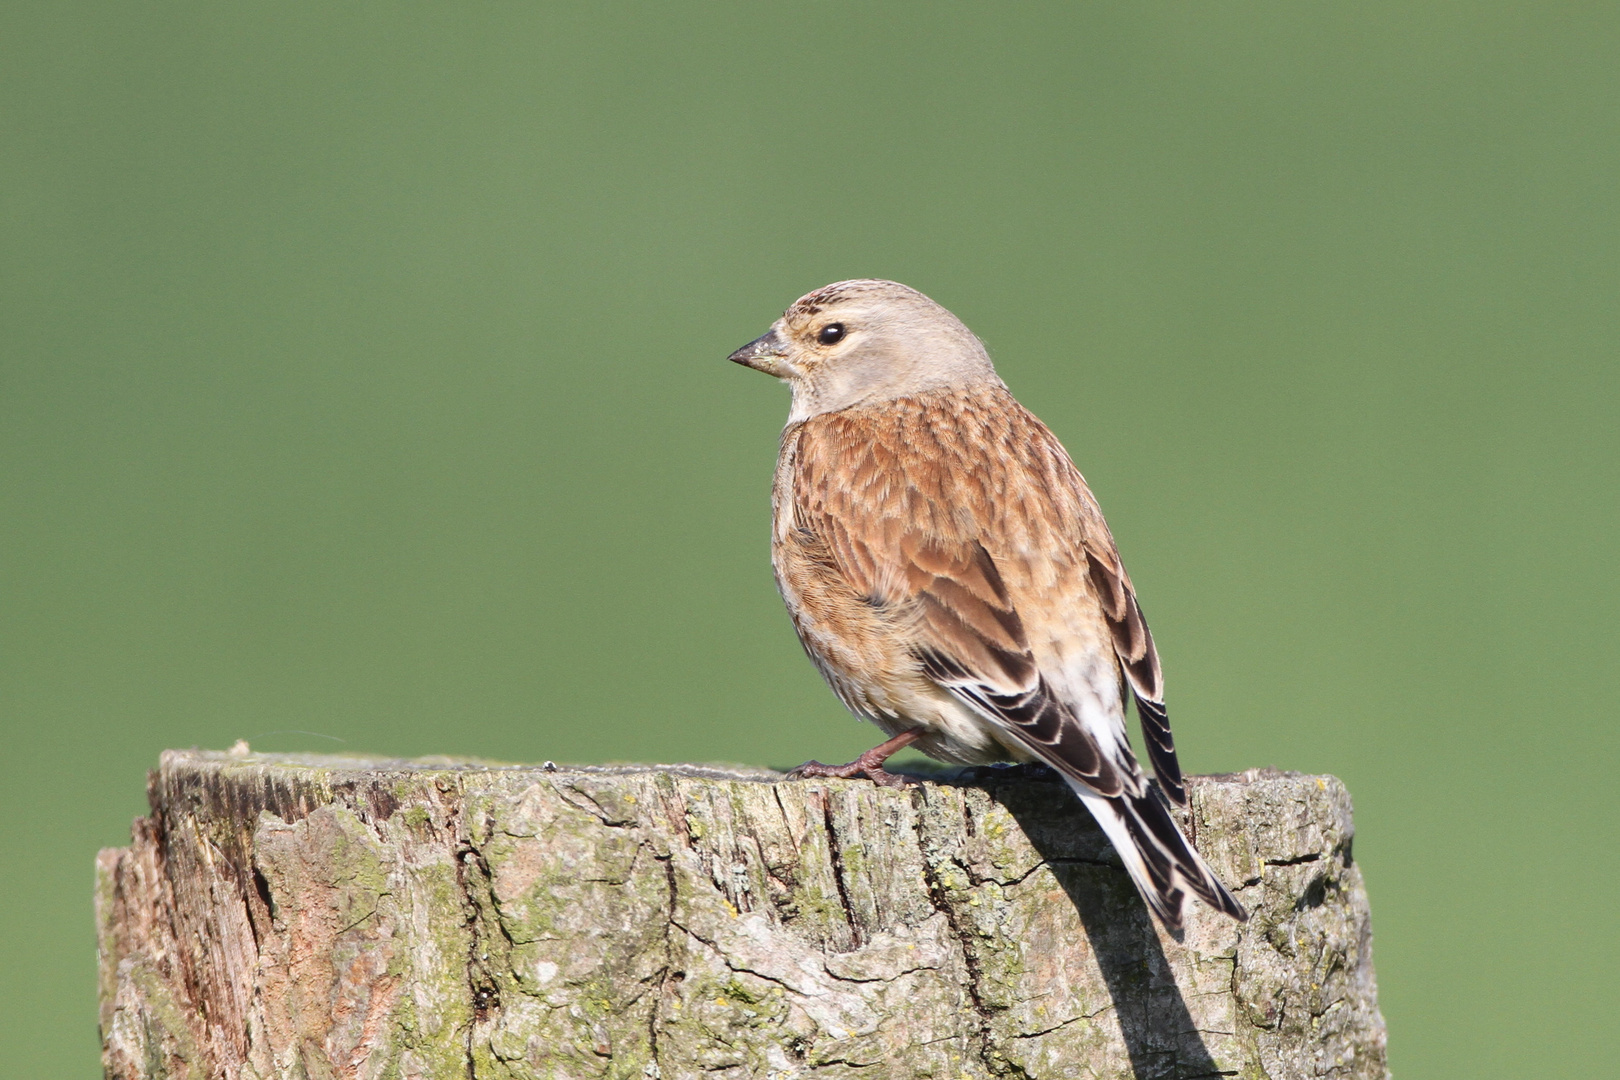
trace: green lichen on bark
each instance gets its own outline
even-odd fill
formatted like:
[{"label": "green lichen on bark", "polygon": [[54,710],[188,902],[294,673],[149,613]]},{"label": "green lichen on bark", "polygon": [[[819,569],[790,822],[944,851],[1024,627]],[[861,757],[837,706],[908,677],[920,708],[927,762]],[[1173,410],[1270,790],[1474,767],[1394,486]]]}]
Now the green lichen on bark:
[{"label": "green lichen on bark", "polygon": [[603,1078],[690,1077],[1176,1077],[1221,1073],[1258,1077],[1383,1077],[1383,1032],[1374,997],[1365,893],[1352,859],[1348,796],[1335,779],[1264,773],[1194,781],[1186,828],[1255,915],[1246,926],[1200,911],[1179,943],[1158,932],[1104,839],[1062,785],[1018,771],[988,770],[897,790],[844,781],[787,782],[767,771],[664,767],[558,769],[194,753],[167,753],[152,786],[154,815],[137,824],[131,848],[101,855],[98,882],[103,1032],[109,1076]]}]

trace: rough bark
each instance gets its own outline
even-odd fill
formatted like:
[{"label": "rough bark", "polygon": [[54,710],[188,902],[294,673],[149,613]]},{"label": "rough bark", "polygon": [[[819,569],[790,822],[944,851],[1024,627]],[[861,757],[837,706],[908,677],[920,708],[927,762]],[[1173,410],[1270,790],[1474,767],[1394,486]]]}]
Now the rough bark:
[{"label": "rough bark", "polygon": [[1254,915],[1245,926],[1200,909],[1180,943],[1159,932],[1101,834],[1062,784],[1023,769],[972,770],[898,791],[855,781],[784,782],[776,772],[684,766],[564,768],[189,752],[167,752],[150,782],[151,816],[136,821],[130,848],[103,851],[97,860],[101,1023],[110,1078],[585,1078],[786,1077],[1266,1078],[1385,1077],[1384,1030],[1375,1000],[1367,900],[1351,851],[1350,797],[1335,778],[1263,772],[1192,780],[1188,826],[1201,850]]}]

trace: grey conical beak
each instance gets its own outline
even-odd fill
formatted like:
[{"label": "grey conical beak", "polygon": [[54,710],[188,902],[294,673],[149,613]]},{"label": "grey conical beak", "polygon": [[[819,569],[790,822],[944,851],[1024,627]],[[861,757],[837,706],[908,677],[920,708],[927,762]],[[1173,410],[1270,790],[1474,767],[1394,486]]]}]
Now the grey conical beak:
[{"label": "grey conical beak", "polygon": [[784,379],[793,370],[786,362],[787,351],[783,339],[774,329],[734,352],[727,358],[731,361]]}]

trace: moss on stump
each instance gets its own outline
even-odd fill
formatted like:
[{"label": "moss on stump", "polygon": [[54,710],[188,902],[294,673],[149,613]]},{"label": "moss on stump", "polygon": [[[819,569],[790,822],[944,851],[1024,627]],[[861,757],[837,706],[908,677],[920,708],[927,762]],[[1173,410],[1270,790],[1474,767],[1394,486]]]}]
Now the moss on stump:
[{"label": "moss on stump", "polygon": [[1350,797],[1335,778],[1263,772],[1193,779],[1187,825],[1201,851],[1254,915],[1242,926],[1200,907],[1180,943],[1159,932],[1099,830],[1061,783],[1023,769],[971,770],[895,791],[856,781],[791,782],[764,770],[671,766],[565,768],[190,751],[165,753],[150,785],[152,815],[135,822],[131,847],[102,852],[97,862],[101,1022],[107,1075],[122,1080],[233,1078],[790,1078],[1291,1078],[1384,1078],[1384,1028],[1376,1006],[1366,894],[1351,852]]}]

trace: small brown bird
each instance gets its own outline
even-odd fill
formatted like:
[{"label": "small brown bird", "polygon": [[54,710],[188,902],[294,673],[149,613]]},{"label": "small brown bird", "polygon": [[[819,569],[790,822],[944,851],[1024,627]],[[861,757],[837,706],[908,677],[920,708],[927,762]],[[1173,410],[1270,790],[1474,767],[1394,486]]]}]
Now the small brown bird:
[{"label": "small brown bird", "polygon": [[1189,893],[1241,921],[1248,915],[1185,839],[1132,753],[1124,724],[1128,693],[1134,695],[1151,762],[1165,796],[1185,804],[1186,796],[1166,714],[1161,663],[1099,505],[1057,438],[1016,401],[997,375],[983,344],[953,314],[912,288],[880,279],[831,283],[801,298],[764,335],[730,355],[731,360],[787,381],[793,393],[773,486],[773,563],[778,585],[805,650],[843,703],[891,737],[847,766],[806,763],[795,775],[853,777],[898,785],[882,763],[906,744],[945,762],[1042,761],[1059,772],[1100,823],[1147,902],[1169,929],[1179,933]]}]

